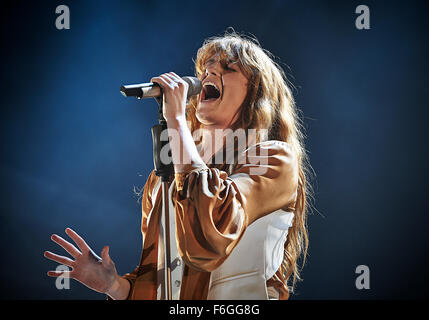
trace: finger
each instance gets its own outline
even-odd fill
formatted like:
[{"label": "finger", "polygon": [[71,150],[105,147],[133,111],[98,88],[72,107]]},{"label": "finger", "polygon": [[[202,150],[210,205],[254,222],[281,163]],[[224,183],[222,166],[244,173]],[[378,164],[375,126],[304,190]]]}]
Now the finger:
[{"label": "finger", "polygon": [[162,75],[163,76],[168,79],[168,81],[172,82],[173,83],[181,82],[180,81],[181,79],[175,76],[171,73],[167,73]]},{"label": "finger", "polygon": [[67,266],[72,267],[74,262],[74,261],[67,257],[61,256],[48,251],[45,251],[44,256],[49,259],[51,260]]},{"label": "finger", "polygon": [[168,82],[163,78],[160,76],[161,77],[156,77],[151,79],[151,82],[159,84],[163,89],[169,88],[172,89],[172,87],[171,87],[169,82]]},{"label": "finger", "polygon": [[108,266],[111,262],[111,260],[109,254],[109,248],[110,247],[106,246],[101,250],[102,263],[104,266]]},{"label": "finger", "polygon": [[172,89],[173,88],[177,87],[178,84],[177,81],[167,74],[163,74],[159,77],[165,80],[169,85]]},{"label": "finger", "polygon": [[188,85],[185,81],[176,74],[172,72],[169,73],[164,75],[173,83],[174,83],[174,86],[179,86],[184,85],[184,86]]},{"label": "finger", "polygon": [[176,73],[172,72],[171,72],[167,74],[168,77],[174,81],[176,82],[179,87],[183,86],[184,88],[188,88],[189,84],[178,75]]},{"label": "finger", "polygon": [[81,253],[73,244],[72,244],[61,237],[55,234],[51,236],[51,240],[53,241],[65,249],[71,256],[75,258],[82,254]]},{"label": "finger", "polygon": [[102,249],[101,254],[101,256],[103,260],[105,259],[109,259],[109,248],[110,247],[106,246]]},{"label": "finger", "polygon": [[51,277],[56,277],[63,276],[65,278],[71,278],[71,271],[49,271],[48,270],[47,275]]},{"label": "finger", "polygon": [[175,81],[180,82],[184,82],[186,83],[180,76],[173,72],[171,72],[167,74],[172,77]]},{"label": "finger", "polygon": [[90,250],[89,246],[86,243],[83,238],[78,235],[75,231],[69,228],[66,228],[66,234],[71,238],[72,238],[82,252],[86,252]]}]

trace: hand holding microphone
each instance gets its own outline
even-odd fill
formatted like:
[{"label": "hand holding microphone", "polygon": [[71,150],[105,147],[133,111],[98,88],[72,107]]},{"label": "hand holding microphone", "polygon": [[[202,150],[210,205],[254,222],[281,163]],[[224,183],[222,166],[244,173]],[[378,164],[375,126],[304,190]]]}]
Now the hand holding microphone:
[{"label": "hand holding microphone", "polygon": [[200,85],[200,89],[197,93],[196,90],[197,88],[193,87],[193,84],[190,85],[189,82],[181,78],[174,72],[165,73],[157,77],[152,78],[151,82],[157,83],[162,88],[163,92],[163,115],[167,122],[168,123],[172,121],[186,121],[186,116],[185,112],[186,102],[187,98],[195,94],[198,94],[201,89],[201,82],[197,79]]},{"label": "hand holding microphone", "polygon": [[120,90],[123,95],[127,97],[132,96],[139,98],[146,98],[163,96],[163,115],[167,122],[170,120],[185,120],[185,108],[187,99],[200,93],[202,86],[201,82],[198,78],[192,77],[179,77],[174,71],[169,73],[165,73],[157,77],[152,78],[150,83],[146,83],[121,86]]},{"label": "hand holding microphone", "polygon": [[[126,97],[135,97],[140,99],[143,98],[152,98],[158,97],[162,94],[161,87],[156,83],[149,82],[151,83],[145,83],[126,85],[122,85],[120,88],[120,92]],[[187,97],[188,100],[191,96],[199,94],[202,88],[201,86],[201,82],[198,78],[194,77],[186,76],[181,78],[176,75],[179,78],[186,82],[189,86]]]}]

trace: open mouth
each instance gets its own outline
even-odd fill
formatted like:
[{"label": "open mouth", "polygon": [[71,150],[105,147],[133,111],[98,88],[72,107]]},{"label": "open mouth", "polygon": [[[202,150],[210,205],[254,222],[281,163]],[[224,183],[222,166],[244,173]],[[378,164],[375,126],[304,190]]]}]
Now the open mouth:
[{"label": "open mouth", "polygon": [[201,101],[213,101],[218,99],[221,95],[220,91],[217,86],[213,83],[209,82],[206,82],[203,86]]}]

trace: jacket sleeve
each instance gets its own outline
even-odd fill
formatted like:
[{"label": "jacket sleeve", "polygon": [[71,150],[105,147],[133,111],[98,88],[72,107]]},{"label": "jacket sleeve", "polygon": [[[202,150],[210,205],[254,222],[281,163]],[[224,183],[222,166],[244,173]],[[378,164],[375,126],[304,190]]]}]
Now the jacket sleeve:
[{"label": "jacket sleeve", "polygon": [[231,252],[242,236],[247,226],[257,219],[276,210],[295,205],[298,180],[297,161],[295,154],[287,143],[278,141],[267,141],[256,145],[250,148],[240,156],[232,175],[228,176],[226,172],[204,166],[175,176],[177,191],[175,195],[176,225],[176,234],[178,241],[179,252],[186,263],[197,270],[206,271],[212,271],[221,265]]}]

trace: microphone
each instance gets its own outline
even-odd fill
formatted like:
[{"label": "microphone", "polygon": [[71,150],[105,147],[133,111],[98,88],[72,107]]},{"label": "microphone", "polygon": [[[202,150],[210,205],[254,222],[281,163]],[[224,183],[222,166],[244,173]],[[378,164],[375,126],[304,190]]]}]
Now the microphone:
[{"label": "microphone", "polygon": [[[162,92],[161,87],[157,83],[153,83],[145,83],[126,85],[122,85],[120,88],[120,92],[126,97],[135,97],[139,99],[146,98],[157,97],[161,96]],[[189,87],[188,86],[187,100],[192,96],[199,94],[202,88],[201,81],[195,77],[185,76],[181,79],[188,83]]]}]

